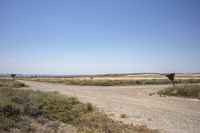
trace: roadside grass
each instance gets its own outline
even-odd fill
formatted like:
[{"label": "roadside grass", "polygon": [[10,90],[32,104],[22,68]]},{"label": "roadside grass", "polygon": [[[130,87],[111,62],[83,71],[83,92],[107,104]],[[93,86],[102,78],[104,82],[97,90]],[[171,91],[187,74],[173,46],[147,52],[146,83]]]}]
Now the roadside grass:
[{"label": "roadside grass", "polygon": [[200,86],[198,85],[186,85],[184,86],[179,86],[167,88],[160,91],[157,93],[160,95],[174,96],[181,97],[192,98],[196,98],[200,100]]},{"label": "roadside grass", "polygon": [[12,87],[18,88],[27,86],[25,84],[18,81],[15,81],[15,83],[13,87],[12,81],[11,79],[0,79],[0,87],[6,87],[4,86],[8,87]]},{"label": "roadside grass", "polygon": [[[105,80],[103,79],[99,80],[93,79],[94,80],[88,79],[71,79],[65,78],[67,79],[60,78],[62,79],[56,78],[23,78],[26,80],[38,81],[43,82],[60,83],[62,83],[67,85],[71,85],[88,86],[122,86],[139,85],[147,85],[164,84],[171,84],[171,81],[167,79],[149,79],[131,80],[108,80],[110,79]],[[177,84],[185,84],[200,83],[200,79],[178,79],[174,82]]]},{"label": "roadside grass", "polygon": [[[36,132],[36,129],[30,124],[29,119],[23,119],[27,117],[33,119],[34,119],[43,123],[45,117],[45,121],[60,121],[71,125],[77,129],[77,132],[88,133],[148,133],[156,133],[159,131],[149,129],[145,126],[137,126],[125,124],[121,122],[113,120],[107,116],[104,112],[100,111],[91,104],[89,103],[84,103],[80,102],[77,98],[73,97],[69,97],[62,95],[57,92],[44,92],[29,90],[18,89],[11,87],[8,84],[6,87],[6,83],[10,83],[10,81],[0,80],[1,87],[0,88],[0,132],[13,132],[13,129],[17,129],[20,132]],[[50,128],[56,132],[57,126],[51,124],[52,128]]]}]

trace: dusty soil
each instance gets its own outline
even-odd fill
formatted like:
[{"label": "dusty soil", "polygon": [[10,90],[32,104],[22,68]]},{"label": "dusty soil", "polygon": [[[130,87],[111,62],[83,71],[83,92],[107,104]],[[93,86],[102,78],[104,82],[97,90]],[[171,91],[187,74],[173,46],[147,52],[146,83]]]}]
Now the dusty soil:
[{"label": "dusty soil", "polygon": [[[163,132],[176,133],[200,133],[200,100],[194,99],[189,99],[173,97],[161,97],[157,95],[149,96],[149,93],[154,93],[161,89],[168,87],[170,85],[149,85],[143,86],[109,87],[105,87],[83,86],[85,87],[77,86],[69,86],[61,84],[49,83],[38,82],[28,81],[20,81],[30,86],[23,89],[30,89],[44,91],[57,91],[67,95],[73,96],[77,97],[84,102],[90,102],[94,105],[104,110],[108,115],[114,119],[123,121],[125,123],[130,123],[142,125],[146,125],[150,128],[159,129]],[[125,114],[129,117],[123,119],[119,117],[121,114]]]}]

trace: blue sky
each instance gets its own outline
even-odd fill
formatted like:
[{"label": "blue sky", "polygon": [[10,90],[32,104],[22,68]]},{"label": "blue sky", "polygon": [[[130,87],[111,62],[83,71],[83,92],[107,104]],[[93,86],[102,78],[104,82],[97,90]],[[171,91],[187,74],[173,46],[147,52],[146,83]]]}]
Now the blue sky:
[{"label": "blue sky", "polygon": [[0,0],[0,73],[44,74],[87,74],[110,73],[159,72],[163,73],[170,72],[200,72],[200,0],[16,0]]}]

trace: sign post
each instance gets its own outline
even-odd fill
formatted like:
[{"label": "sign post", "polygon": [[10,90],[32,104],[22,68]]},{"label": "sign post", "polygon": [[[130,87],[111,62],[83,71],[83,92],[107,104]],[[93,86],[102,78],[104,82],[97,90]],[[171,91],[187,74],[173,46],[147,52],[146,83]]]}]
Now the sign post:
[{"label": "sign post", "polygon": [[11,74],[12,80],[13,87],[15,84],[15,78],[16,74]]},{"label": "sign post", "polygon": [[172,74],[168,74],[165,76],[169,78],[168,79],[172,81],[174,88],[175,86],[175,80],[174,82],[175,78],[175,73],[170,73]]}]

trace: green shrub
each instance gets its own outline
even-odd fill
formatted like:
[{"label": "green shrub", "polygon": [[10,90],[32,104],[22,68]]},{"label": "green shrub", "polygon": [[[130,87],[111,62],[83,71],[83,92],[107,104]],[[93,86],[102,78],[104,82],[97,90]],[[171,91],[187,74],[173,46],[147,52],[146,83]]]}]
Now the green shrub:
[{"label": "green shrub", "polygon": [[47,93],[38,92],[35,92],[31,93],[27,96],[28,100],[29,107],[30,106],[41,107],[45,105],[46,103],[47,105],[47,101],[48,95]]}]

